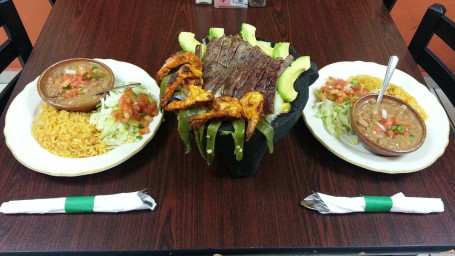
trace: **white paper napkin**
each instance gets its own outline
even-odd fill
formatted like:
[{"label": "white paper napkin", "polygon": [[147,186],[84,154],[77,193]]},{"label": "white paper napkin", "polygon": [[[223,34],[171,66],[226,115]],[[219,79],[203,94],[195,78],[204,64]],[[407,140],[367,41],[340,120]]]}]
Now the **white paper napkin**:
[{"label": "white paper napkin", "polygon": [[444,212],[444,204],[440,198],[407,197],[401,192],[396,194],[391,197],[364,196],[360,197],[337,197],[317,192],[315,192],[301,201],[302,205],[310,209],[316,210],[323,214],[340,214],[356,212],[391,212],[414,213],[426,214],[433,212]]},{"label": "white paper napkin", "polygon": [[94,212],[109,212],[113,213],[118,212],[122,212],[136,210],[143,210],[148,209],[153,210],[157,205],[154,199],[145,193],[145,190],[133,192],[108,195],[87,196],[79,197],[68,197],[43,199],[17,200],[5,202],[0,206],[0,211],[4,214],[37,214],[60,213],[71,213]]}]

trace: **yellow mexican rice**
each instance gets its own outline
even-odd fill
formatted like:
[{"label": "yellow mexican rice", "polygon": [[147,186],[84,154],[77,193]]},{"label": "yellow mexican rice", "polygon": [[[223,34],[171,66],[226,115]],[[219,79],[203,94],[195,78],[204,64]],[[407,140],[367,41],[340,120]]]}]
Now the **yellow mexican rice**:
[{"label": "yellow mexican rice", "polygon": [[41,106],[41,113],[35,117],[33,124],[32,133],[33,137],[37,140],[42,147],[48,150],[52,153],[59,156],[71,158],[80,158],[94,156],[106,153],[108,150],[104,142],[99,139],[100,133],[95,127],[89,124],[90,113],[69,112],[62,110],[58,110],[44,102]]}]

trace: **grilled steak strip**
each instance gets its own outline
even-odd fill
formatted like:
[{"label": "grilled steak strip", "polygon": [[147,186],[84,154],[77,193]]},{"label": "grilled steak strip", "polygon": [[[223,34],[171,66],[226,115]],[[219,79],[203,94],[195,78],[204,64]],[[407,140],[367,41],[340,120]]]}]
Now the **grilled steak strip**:
[{"label": "grilled steak strip", "polygon": [[[232,63],[233,57],[237,50],[241,42],[233,40],[228,50],[224,52],[224,56],[219,58],[218,64],[216,68],[218,74],[213,78],[208,80],[204,85],[204,89],[210,92],[214,93],[223,86],[226,80],[232,72],[232,68],[234,68],[236,63]],[[214,73],[216,72],[212,72],[212,74]]]},{"label": "grilled steak strip", "polygon": [[247,68],[242,71],[248,76],[243,80],[239,81],[239,82],[236,86],[236,90],[234,96],[240,99],[240,98],[248,92],[253,91],[255,87],[257,82],[262,76],[263,72],[265,71],[260,69],[264,67],[265,67],[270,63],[271,59],[270,57],[265,54],[255,60],[254,63]]},{"label": "grilled steak strip", "polygon": [[[221,51],[221,49],[223,45],[225,40],[223,39],[226,37],[223,37],[219,39],[211,39],[206,48],[211,50],[209,51],[206,50],[206,55],[208,51],[210,53],[209,58],[208,60],[204,59],[203,67],[205,78],[203,79],[208,79],[212,77],[213,75],[217,73],[216,66],[217,68],[218,61]],[[210,45],[212,42],[213,41],[213,45]]]},{"label": "grilled steak strip", "polygon": [[226,81],[223,93],[223,95],[235,97],[235,92],[238,87],[238,83],[243,83],[249,74],[245,71],[250,66],[255,64],[257,58],[263,54],[262,50],[258,47],[254,47],[242,56],[239,56],[239,62],[237,62],[237,67],[235,70]]}]

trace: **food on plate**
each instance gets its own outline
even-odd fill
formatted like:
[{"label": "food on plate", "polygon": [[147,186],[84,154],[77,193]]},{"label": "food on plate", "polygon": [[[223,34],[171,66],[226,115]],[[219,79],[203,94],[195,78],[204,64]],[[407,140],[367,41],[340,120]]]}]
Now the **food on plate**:
[{"label": "food on plate", "polygon": [[332,135],[349,144],[358,145],[358,140],[353,131],[350,120],[350,112],[353,102],[361,96],[367,94],[368,92],[361,83],[360,85],[355,81],[348,81],[338,78],[328,77],[324,85],[314,91],[318,102],[315,106],[317,110],[316,117],[322,119],[325,129]]},{"label": "food on plate", "polygon": [[[378,92],[382,85],[383,80],[378,78],[367,75],[358,75],[347,78],[347,80],[332,77],[328,77],[326,83],[322,86],[314,91],[317,101],[315,105],[316,111],[315,117],[322,119],[324,127],[330,134],[338,138],[342,141],[354,145],[358,144],[358,137],[356,136],[351,123],[351,109],[354,103],[361,97],[365,95]],[[421,117],[425,120],[427,116],[423,109],[418,105],[416,100],[399,86],[390,83],[385,94],[397,97],[415,108]]]},{"label": "food on plate", "polygon": [[155,116],[159,113],[157,100],[153,97],[149,86],[142,84],[137,87],[110,91],[109,95],[103,100],[97,110],[93,112],[90,118],[90,124],[94,125],[97,129],[101,131],[100,139],[105,142],[108,148],[111,149],[124,144],[136,142],[141,140],[143,135],[150,133],[149,126]]},{"label": "food on plate", "polygon": [[69,158],[78,158],[95,156],[107,153],[110,150],[123,144],[136,142],[141,140],[143,135],[150,133],[149,126],[155,116],[159,113],[157,100],[153,98],[150,87],[143,85],[134,88],[120,89],[110,91],[106,99],[102,99],[100,105],[96,111],[90,112],[79,112],[59,110],[52,106],[45,103],[41,106],[41,112],[35,117],[32,130],[32,135],[40,144],[44,148],[56,155]]},{"label": "food on plate", "polygon": [[[195,39],[194,34],[190,32],[181,32],[178,39],[183,51],[175,54],[168,58],[155,77],[161,84],[161,98],[160,105],[167,111],[178,111],[178,129],[181,137],[185,144],[187,154],[191,149],[190,131],[193,131],[198,148],[201,154],[210,164],[214,156],[215,138],[222,122],[232,125],[232,130],[224,131],[222,135],[232,134],[235,146],[233,150],[238,162],[242,159],[244,141],[250,141],[255,130],[259,131],[267,141],[269,152],[273,151],[273,129],[271,123],[277,116],[288,112],[295,97],[284,97],[281,92],[286,96],[287,90],[294,90],[293,85],[300,74],[310,68],[310,60],[308,56],[299,58],[295,66],[290,69],[290,65],[294,62],[294,57],[289,54],[289,43],[277,43],[275,47],[269,42],[257,40],[255,35],[256,27],[243,23],[240,35],[225,35],[223,28],[211,28],[208,39],[201,42]],[[278,82],[283,73],[288,72],[287,78],[282,79],[282,92],[277,91]],[[245,120],[248,124],[245,130]]]},{"label": "food on plate", "polygon": [[[38,81],[38,92],[43,99],[50,104],[59,109],[64,109],[70,111],[82,111],[84,112],[93,110],[103,95],[95,95],[96,93],[113,87],[114,81],[114,77],[112,71],[103,63],[88,59],[69,59],[57,63],[45,70]],[[83,106],[88,105],[87,108]]]},{"label": "food on plate", "polygon": [[76,112],[70,112],[63,110],[59,110],[45,103],[41,104],[41,113],[36,116],[33,123],[32,131],[32,135],[41,146],[49,151],[53,154],[63,157],[72,158],[80,158],[101,155],[109,151],[105,143],[99,139],[101,133],[93,126],[89,124],[90,113]]},{"label": "food on plate", "polygon": [[336,103],[339,104],[343,103],[346,99],[353,103],[360,97],[364,95],[368,94],[369,90],[367,90],[363,84],[359,84],[359,82],[355,80],[350,80],[346,81],[342,79],[332,77],[328,77],[328,79],[325,84],[325,85],[320,88],[316,93],[319,100],[323,100],[327,99]]},{"label": "food on plate", "polygon": [[[395,84],[389,83],[386,93],[388,95],[394,96],[404,101],[413,107],[421,116],[425,120],[427,120],[428,116],[421,106],[418,103],[416,99],[407,92],[401,87]],[[378,92],[382,85],[383,79],[367,75],[360,75],[360,74],[350,78],[351,81],[355,81],[358,83],[363,85],[365,89],[371,92]]]},{"label": "food on plate", "polygon": [[406,151],[414,148],[420,144],[425,135],[425,126],[420,116],[411,108],[402,102],[385,96],[377,106],[376,101],[376,96],[359,101],[355,104],[352,110],[352,122],[356,124],[355,126],[358,135],[360,133],[369,140],[386,149],[392,151]]}]

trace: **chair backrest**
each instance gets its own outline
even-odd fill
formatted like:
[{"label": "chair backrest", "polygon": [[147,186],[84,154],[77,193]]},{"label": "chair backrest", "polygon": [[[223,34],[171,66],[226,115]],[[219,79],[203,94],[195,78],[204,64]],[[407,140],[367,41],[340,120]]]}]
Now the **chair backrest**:
[{"label": "chair backrest", "polygon": [[383,0],[384,3],[388,11],[390,12],[394,6],[397,1],[398,0]]},{"label": "chair backrest", "polygon": [[440,58],[429,49],[428,45],[433,36],[436,35],[440,38],[455,52],[455,23],[445,15],[446,11],[445,6],[438,4],[433,4],[426,12],[410,43],[408,48],[416,63],[421,66],[443,91],[454,106],[455,104],[455,74],[442,62]]},{"label": "chair backrest", "polygon": [[[24,66],[33,48],[22,22],[12,0],[0,0],[0,27],[3,27],[8,39],[0,45],[0,72],[1,74],[17,57],[22,66]],[[16,82],[20,74],[17,74],[0,93],[0,115],[1,115],[10,96]]]}]

